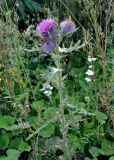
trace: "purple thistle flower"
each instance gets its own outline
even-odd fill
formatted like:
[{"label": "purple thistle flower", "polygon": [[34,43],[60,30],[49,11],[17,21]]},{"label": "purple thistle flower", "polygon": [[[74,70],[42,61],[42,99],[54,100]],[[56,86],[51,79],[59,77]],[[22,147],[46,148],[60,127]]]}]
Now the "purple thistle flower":
[{"label": "purple thistle flower", "polygon": [[71,36],[76,30],[76,26],[74,22],[72,20],[68,19],[62,22],[61,23],[60,25],[62,33],[67,36]]},{"label": "purple thistle flower", "polygon": [[43,42],[41,47],[43,52],[48,53],[52,53],[54,50],[56,46],[56,42],[53,40],[48,40],[50,39],[46,40]]},{"label": "purple thistle flower", "polygon": [[56,24],[54,20],[55,19],[45,19],[47,20],[43,20],[38,26],[37,24],[36,30],[39,36],[40,35],[42,37],[47,38],[45,37],[49,38],[51,35],[51,39],[53,36],[54,38],[57,33],[57,29]]}]

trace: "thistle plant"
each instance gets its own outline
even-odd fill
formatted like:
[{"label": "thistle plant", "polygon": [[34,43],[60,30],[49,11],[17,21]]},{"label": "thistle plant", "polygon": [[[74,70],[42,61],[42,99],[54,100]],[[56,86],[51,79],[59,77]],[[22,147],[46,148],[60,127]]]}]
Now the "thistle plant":
[{"label": "thistle plant", "polygon": [[[66,102],[65,104],[66,96],[64,92],[64,77],[63,72],[62,59],[67,55],[65,54],[69,53],[73,51],[76,51],[85,46],[86,43],[84,42],[81,46],[80,44],[80,40],[76,45],[72,46],[72,45],[68,48],[61,48],[60,46],[62,43],[64,47],[63,37],[71,37],[76,31],[76,27],[75,23],[71,20],[69,19],[65,20],[58,25],[57,22],[56,23],[54,19],[45,19],[47,20],[43,20],[40,24],[38,24],[36,28],[37,34],[37,35],[41,37],[41,48],[42,52],[45,52],[45,54],[50,55],[53,60],[55,64],[55,67],[52,67],[51,70],[52,70],[47,81],[45,82],[41,91],[43,91],[44,95],[45,95],[51,100],[52,95],[53,97],[52,91],[53,93],[53,87],[55,87],[58,93],[59,101],[59,111],[60,111],[59,115],[60,129],[62,136],[63,142],[63,146],[64,158],[67,159],[72,159],[69,157],[71,157],[68,146],[67,135],[68,130],[69,126],[67,121],[65,117],[65,110]],[[30,136],[28,139],[32,137],[34,135],[38,133],[37,131],[31,135]],[[56,79],[56,83],[53,83],[53,80]]]}]

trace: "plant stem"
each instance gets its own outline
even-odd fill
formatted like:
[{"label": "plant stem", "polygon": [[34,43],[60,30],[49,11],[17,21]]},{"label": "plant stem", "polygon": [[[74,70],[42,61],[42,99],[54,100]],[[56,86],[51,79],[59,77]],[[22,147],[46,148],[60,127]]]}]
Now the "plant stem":
[{"label": "plant stem", "polygon": [[65,121],[64,110],[64,106],[63,99],[64,101],[63,96],[63,91],[62,87],[63,89],[62,80],[62,73],[61,68],[62,70],[61,65],[61,54],[60,56],[58,46],[56,51],[57,59],[55,61],[56,66],[58,70],[58,87],[59,101],[60,105],[59,103],[60,107],[61,117],[61,130],[63,139],[64,147],[64,157],[66,160],[69,156],[68,150],[67,141],[66,135],[67,131],[65,127]]}]

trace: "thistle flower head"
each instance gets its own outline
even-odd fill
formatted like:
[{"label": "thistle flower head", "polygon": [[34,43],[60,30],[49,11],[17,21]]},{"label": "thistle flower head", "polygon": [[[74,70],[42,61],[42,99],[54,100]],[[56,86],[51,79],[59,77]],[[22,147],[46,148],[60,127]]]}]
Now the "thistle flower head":
[{"label": "thistle flower head", "polygon": [[43,20],[40,24],[37,25],[36,30],[39,36],[47,38],[45,37],[49,36],[47,37],[51,36],[54,37],[56,35],[57,31],[56,23],[55,23],[54,19],[45,19],[47,20]]},{"label": "thistle flower head", "polygon": [[62,33],[67,36],[71,36],[76,30],[76,26],[74,22],[72,20],[68,19],[62,22],[61,23],[60,25]]},{"label": "thistle flower head", "polygon": [[48,40],[50,39],[46,40],[43,42],[41,47],[43,52],[48,53],[49,53],[53,52],[56,46],[56,42],[53,40]]}]

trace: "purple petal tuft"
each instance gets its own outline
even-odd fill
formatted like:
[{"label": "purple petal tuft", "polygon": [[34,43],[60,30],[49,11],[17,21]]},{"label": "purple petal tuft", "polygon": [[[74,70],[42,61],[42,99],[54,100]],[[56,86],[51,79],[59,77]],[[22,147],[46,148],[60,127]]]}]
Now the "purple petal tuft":
[{"label": "purple petal tuft", "polygon": [[62,33],[67,36],[71,36],[76,30],[76,26],[74,22],[72,20],[68,19],[62,22],[61,23],[60,25]]},{"label": "purple petal tuft", "polygon": [[45,19],[47,20],[43,20],[38,26],[37,24],[36,30],[39,36],[40,35],[42,37],[46,38],[48,36],[49,37],[50,36],[54,37],[57,33],[57,29],[56,24],[54,20],[55,19]]},{"label": "purple petal tuft", "polygon": [[45,41],[42,43],[42,51],[46,53],[52,53],[54,50],[56,46],[56,42],[53,40],[49,40],[49,39]]}]

